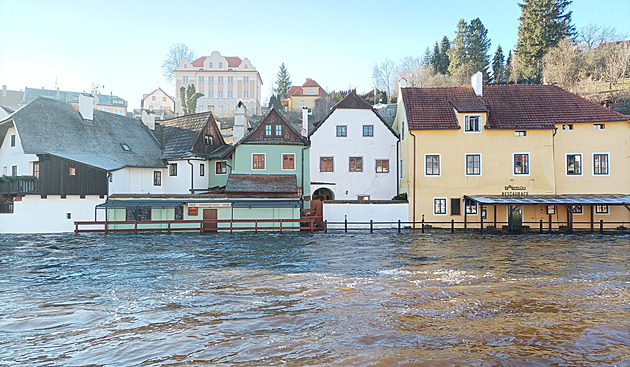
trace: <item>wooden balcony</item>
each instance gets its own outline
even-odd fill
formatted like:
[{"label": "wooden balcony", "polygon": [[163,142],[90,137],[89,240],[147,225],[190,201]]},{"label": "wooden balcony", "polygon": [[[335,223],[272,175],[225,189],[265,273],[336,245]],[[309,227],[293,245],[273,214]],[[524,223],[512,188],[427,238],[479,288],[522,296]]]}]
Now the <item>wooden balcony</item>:
[{"label": "wooden balcony", "polygon": [[0,194],[5,195],[15,195],[34,194],[38,194],[40,191],[40,183],[39,179],[32,178],[8,177],[2,177],[0,180]]}]

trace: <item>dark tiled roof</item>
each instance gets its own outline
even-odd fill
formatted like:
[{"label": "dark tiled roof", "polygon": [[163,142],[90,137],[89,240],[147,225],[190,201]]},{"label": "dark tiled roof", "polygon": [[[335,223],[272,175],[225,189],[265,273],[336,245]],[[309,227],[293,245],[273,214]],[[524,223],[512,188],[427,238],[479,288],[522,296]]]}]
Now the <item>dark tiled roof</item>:
[{"label": "dark tiled roof", "polygon": [[[137,119],[101,111],[94,109],[93,120],[88,122],[83,120],[76,108],[67,103],[49,98],[38,98],[16,112],[0,126],[0,136],[4,126],[14,123],[20,136],[22,146],[25,154],[49,154],[106,170],[114,170],[126,167],[164,167],[161,157],[160,146],[143,123]],[[132,151],[124,151],[120,144],[127,144]]]},{"label": "dark tiled roof", "polygon": [[332,109],[372,109],[372,106],[360,97],[353,91],[349,92],[344,98],[335,105]]},{"label": "dark tiled roof", "polygon": [[[81,92],[62,91],[43,89],[29,88],[25,88],[23,99],[24,104],[31,102],[40,97],[50,98],[71,103],[78,103],[78,97]],[[114,95],[97,94],[95,97],[95,104],[118,107],[126,107],[128,104],[126,100]]]},{"label": "dark tiled roof", "polygon": [[4,106],[0,106],[0,108],[6,112],[8,114],[10,114],[14,112],[14,110]]},{"label": "dark tiled roof", "polygon": [[204,112],[195,114],[187,115],[165,120],[159,121],[160,126],[155,128],[159,132],[156,132],[163,144],[163,159],[174,158],[182,158],[199,155],[193,152],[194,145],[207,123],[213,123],[211,112]]},{"label": "dark tiled roof", "polygon": [[6,90],[0,90],[0,105],[16,110],[23,104],[23,100],[24,92],[20,91]]},{"label": "dark tiled roof", "polygon": [[297,182],[296,175],[268,175],[246,174],[230,174],[225,188],[225,192],[228,197],[236,197],[243,196],[252,197],[279,198],[298,197]]},{"label": "dark tiled roof", "polygon": [[402,95],[408,123],[411,129],[460,129],[453,109],[463,112],[489,112],[486,128],[509,129],[552,129],[557,124],[568,123],[618,121],[627,121],[628,117],[582,98],[558,87],[549,85],[483,85],[483,97],[477,97],[471,87],[433,88],[402,88]]}]

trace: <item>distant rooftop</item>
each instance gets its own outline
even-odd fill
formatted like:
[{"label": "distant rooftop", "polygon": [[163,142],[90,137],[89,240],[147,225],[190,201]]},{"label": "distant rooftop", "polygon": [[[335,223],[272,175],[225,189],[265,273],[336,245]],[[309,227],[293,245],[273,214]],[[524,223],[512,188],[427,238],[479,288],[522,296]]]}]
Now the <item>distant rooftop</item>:
[{"label": "distant rooftop", "polygon": [[[44,89],[30,88],[26,87],[25,90],[22,103],[25,105],[40,97],[49,98],[71,103],[78,103],[78,96],[82,93],[78,92],[66,91]],[[127,101],[115,95],[97,94],[95,97],[95,104],[99,105],[119,107],[127,107]]]}]

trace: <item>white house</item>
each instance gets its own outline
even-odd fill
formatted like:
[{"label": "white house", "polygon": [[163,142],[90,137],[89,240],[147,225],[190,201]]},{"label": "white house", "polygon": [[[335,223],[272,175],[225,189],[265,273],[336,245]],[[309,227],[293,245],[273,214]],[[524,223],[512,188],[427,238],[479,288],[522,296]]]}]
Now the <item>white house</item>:
[{"label": "white house", "polygon": [[311,146],[310,151],[311,169],[310,173],[311,183],[311,191],[313,199],[334,200],[389,200],[397,195],[398,162],[397,153],[398,136],[383,120],[370,105],[352,91],[342,100],[333,107],[331,112],[310,134]]}]

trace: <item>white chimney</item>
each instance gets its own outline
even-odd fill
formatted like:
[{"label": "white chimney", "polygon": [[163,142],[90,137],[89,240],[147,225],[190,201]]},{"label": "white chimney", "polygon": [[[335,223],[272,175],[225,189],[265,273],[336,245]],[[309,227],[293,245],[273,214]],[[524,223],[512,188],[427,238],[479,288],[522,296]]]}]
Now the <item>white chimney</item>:
[{"label": "white chimney", "polygon": [[479,70],[478,72],[474,74],[471,78],[471,84],[476,96],[481,97],[483,96],[482,90],[482,86],[483,78],[482,74]]},{"label": "white chimney", "polygon": [[309,131],[308,122],[308,109],[307,107],[303,107],[302,110],[302,126],[301,133],[303,137],[307,138],[308,136]]},{"label": "white chimney", "polygon": [[94,101],[94,97],[90,94],[85,93],[81,93],[79,96],[79,111],[81,115],[84,120],[93,120]]},{"label": "white chimney", "polygon": [[141,116],[141,120],[149,129],[154,130],[155,130],[155,113],[143,109],[142,112]]},{"label": "white chimney", "polygon": [[246,109],[245,105],[241,102],[239,102],[236,108],[234,124],[233,129],[233,145],[239,141],[245,136],[247,128],[247,124]]}]

